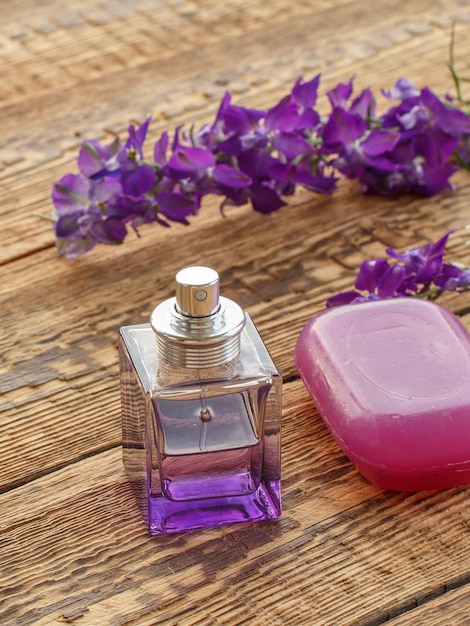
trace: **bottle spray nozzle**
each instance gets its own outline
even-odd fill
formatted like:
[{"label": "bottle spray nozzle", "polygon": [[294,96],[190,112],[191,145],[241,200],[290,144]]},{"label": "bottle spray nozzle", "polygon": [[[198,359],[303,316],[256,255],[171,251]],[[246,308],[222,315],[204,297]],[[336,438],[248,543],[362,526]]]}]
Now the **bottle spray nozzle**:
[{"label": "bottle spray nozzle", "polygon": [[199,266],[194,266],[181,269],[176,276],[176,302],[178,310],[184,315],[192,317],[205,317],[213,314],[219,309],[219,276],[217,272],[211,268]]}]

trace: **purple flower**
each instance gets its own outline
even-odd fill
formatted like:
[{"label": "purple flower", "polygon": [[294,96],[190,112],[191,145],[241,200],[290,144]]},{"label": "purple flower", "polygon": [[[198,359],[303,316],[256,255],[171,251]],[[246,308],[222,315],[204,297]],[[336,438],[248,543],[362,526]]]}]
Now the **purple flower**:
[{"label": "purple flower", "polygon": [[120,140],[117,138],[106,147],[94,140],[83,142],[80,148],[77,162],[80,173],[84,176],[89,177],[108,174],[117,170],[120,168],[118,154],[122,148]]},{"label": "purple flower", "polygon": [[400,254],[393,247],[386,250],[387,255],[397,262],[390,264],[388,260],[380,259],[367,260],[362,263],[355,281],[355,290],[344,291],[327,299],[327,307],[373,300],[407,296],[416,296],[434,300],[445,291],[462,291],[470,289],[470,268],[454,264],[444,263],[445,251],[449,236],[453,231],[448,231],[445,235],[435,242],[422,247],[415,247]]},{"label": "purple flower", "polygon": [[168,132],[163,132],[159,140],[155,143],[154,150],[153,154],[154,162],[159,169],[163,168],[167,163],[167,158],[166,156],[168,148],[169,142]]},{"label": "purple flower", "polygon": [[[379,118],[374,95],[369,88],[354,96],[353,78],[326,93],[332,110],[322,119],[316,109],[320,79],[319,75],[308,81],[299,78],[288,93],[266,111],[232,104],[229,92],[222,99],[213,123],[185,132],[182,127],[176,128],[171,146],[167,132],[163,132],[153,148],[153,158],[149,160],[144,157],[144,147],[151,118],[147,118],[140,127],[129,126],[126,141],[116,138],[107,145],[94,140],[83,142],[78,155],[79,175],[68,175],[55,184],[52,196],[54,207],[52,216],[60,251],[67,256],[75,256],[91,248],[97,243],[115,243],[124,240],[128,225],[137,232],[140,225],[153,222],[166,226],[173,220],[187,225],[190,216],[198,213],[204,196],[214,194],[221,197],[221,208],[250,202],[256,212],[269,213],[280,209],[299,184],[315,193],[332,194],[336,188],[338,172],[359,182],[361,190],[387,194],[412,192],[428,196],[453,187],[449,179],[458,167],[451,161],[456,153],[461,162],[470,162],[470,117],[448,99],[442,100],[426,87],[419,90],[407,80],[401,78],[391,90],[382,92],[388,100],[399,100]],[[403,259],[395,259],[403,270],[398,270],[396,265],[364,264],[359,273],[357,289],[340,298],[371,299],[423,290],[425,276],[432,276],[431,284],[442,290],[467,279],[454,268],[442,263],[440,276],[434,272],[436,260],[428,259],[419,273],[413,272]]]},{"label": "purple flower", "polygon": [[206,175],[208,169],[213,167],[216,162],[214,155],[208,150],[204,148],[193,147],[189,147],[182,145],[178,146],[169,160],[167,166],[171,176],[177,179],[190,178],[188,179],[197,180]]},{"label": "purple flower", "polygon": [[301,134],[293,132],[282,131],[273,136],[270,143],[272,148],[287,161],[292,161],[304,156],[311,155],[312,153],[312,147]]},{"label": "purple flower", "polygon": [[366,120],[369,125],[377,124],[376,113],[376,101],[371,89],[365,89],[360,95],[353,100],[349,112],[358,114]]},{"label": "purple flower", "polygon": [[426,196],[431,196],[445,189],[453,189],[449,178],[458,168],[448,161],[462,143],[462,138],[470,134],[470,116],[442,101],[428,87],[419,91],[408,81],[401,79],[390,92],[384,92],[388,98],[401,98],[403,102],[389,109],[380,119],[383,128],[393,130],[399,133],[399,140],[388,158],[396,165],[392,173],[380,168],[375,169],[367,168],[361,180],[363,190],[370,189],[383,194],[399,193],[411,191]]},{"label": "purple flower", "polygon": [[320,75],[318,75],[308,82],[303,82],[302,78],[298,79],[293,88],[292,95],[296,104],[298,116],[296,126],[296,130],[301,130],[315,129],[320,121],[320,116],[314,109],[317,99],[318,89],[320,81]]},{"label": "purple flower", "polygon": [[255,210],[265,213],[275,211],[285,204],[284,197],[293,194],[298,183],[320,193],[332,193],[336,179],[332,174],[324,175],[324,156],[312,143],[312,135],[320,121],[318,113],[314,110],[320,77],[318,76],[304,83],[300,77],[291,91],[273,107],[264,112],[232,105],[228,93],[223,99],[213,125],[204,127],[194,135],[194,146],[207,148],[216,155],[217,164],[212,171],[212,187],[206,185],[206,192],[226,195],[221,207],[231,204],[241,205],[250,200]]},{"label": "purple flower", "polygon": [[392,130],[371,130],[364,119],[357,113],[350,113],[341,107],[337,106],[333,110],[323,130],[323,150],[330,153],[337,153],[338,157],[333,162],[337,169],[350,179],[357,178],[361,179],[367,169],[376,169],[382,172],[392,172],[397,168],[389,157],[399,140],[399,134]]},{"label": "purple flower", "polygon": [[269,130],[276,130],[286,132],[292,132],[296,127],[299,120],[299,114],[296,102],[292,94],[287,95],[276,106],[268,110],[265,119],[265,128]]},{"label": "purple flower", "polygon": [[122,191],[120,183],[111,177],[104,177],[97,180],[90,180],[81,175],[68,174],[54,185],[52,196],[55,209],[55,230],[59,252],[70,258],[77,256],[93,248],[96,243],[121,243],[125,238],[127,231],[121,220],[112,215],[107,215],[107,208],[120,198]]},{"label": "purple flower", "polygon": [[163,192],[156,195],[155,200],[157,211],[170,220],[179,222],[185,224],[189,224],[187,218],[192,214],[196,212],[199,207],[195,200],[180,193],[172,192]]},{"label": "purple flower", "polygon": [[276,190],[267,183],[260,182],[256,182],[249,188],[249,194],[254,210],[265,214],[274,212],[286,204]]},{"label": "purple flower", "polygon": [[257,127],[259,122],[265,115],[263,111],[252,109],[246,107],[236,106],[231,104],[231,97],[230,93],[226,93],[222,101],[214,123],[214,128],[218,126],[223,128],[223,130],[226,135],[235,133],[244,134],[251,132]]},{"label": "purple flower", "polygon": [[118,138],[114,139],[109,145],[105,146],[94,140],[90,141],[85,141],[81,146],[78,157],[78,166],[80,173],[87,177],[116,176],[122,172],[136,168],[143,161],[143,146],[151,118],[149,118],[136,130],[134,125],[129,126],[128,133],[128,138],[123,146]]},{"label": "purple flower", "polygon": [[424,247],[415,247],[402,253],[397,252],[394,248],[387,248],[386,252],[388,256],[401,262],[409,274],[414,275],[417,283],[428,284],[434,275],[439,273],[442,267],[446,248],[449,236],[455,231],[450,230],[438,240],[436,242],[428,244]]},{"label": "purple flower", "polygon": [[385,195],[408,192],[431,196],[445,189],[453,189],[449,179],[458,167],[448,162],[460,146],[461,158],[465,158],[465,136],[469,136],[470,116],[442,101],[426,87],[419,92],[408,80],[400,79],[392,90],[383,93],[388,99],[397,98],[402,100],[400,104],[392,107],[380,118],[375,118],[375,100],[370,90],[366,90],[350,103],[353,91],[352,81],[346,84],[340,84],[327,94],[333,108],[323,131],[324,151],[339,154],[333,162],[336,168],[349,178],[359,180],[363,192],[371,190]]},{"label": "purple flower", "polygon": [[150,165],[142,164],[133,169],[123,171],[120,177],[120,182],[122,186],[123,194],[138,198],[139,198],[150,192],[156,181],[156,174],[154,169]]},{"label": "purple flower", "polygon": [[253,144],[265,141],[264,137],[265,133],[260,131],[259,121],[264,117],[264,112],[253,109],[231,105],[231,95],[227,92],[221,102],[213,124],[203,126],[195,135],[195,145],[209,149],[213,153],[219,152],[230,156],[238,156],[243,149],[243,142]]},{"label": "purple flower", "polygon": [[[391,265],[384,259],[365,260],[361,265],[355,281],[356,290],[347,291],[328,298],[327,303],[328,308],[350,303],[357,303],[374,300],[396,297],[403,280],[405,272],[404,268],[397,264]],[[360,293],[363,291],[369,292],[366,294]]]},{"label": "purple flower", "polygon": [[353,92],[353,78],[347,83],[340,83],[333,89],[327,92],[327,96],[331,104],[332,108],[338,107],[343,108],[347,110],[349,102]]},{"label": "purple flower", "polygon": [[401,284],[405,272],[404,268],[398,265],[390,265],[386,260],[380,259],[375,259],[370,261],[365,261],[361,264],[359,272],[355,282],[355,287],[359,290],[365,290],[375,294],[380,298],[385,298],[392,297]]},{"label": "purple flower", "polygon": [[433,280],[434,283],[441,288],[441,291],[464,291],[470,289],[470,268],[460,265],[450,263],[448,264],[444,264],[439,274]]},{"label": "purple flower", "polygon": [[282,183],[286,186],[290,184],[295,188],[295,184],[299,184],[317,193],[328,194],[333,193],[336,188],[337,178],[334,176],[328,176],[321,174],[313,174],[310,159],[306,158],[302,158],[289,163],[276,162],[271,163],[268,169],[269,175],[274,179]]},{"label": "purple flower", "polygon": [[404,100],[420,96],[419,95],[419,90],[415,87],[413,83],[403,78],[399,78],[391,90],[382,90],[383,95],[389,99]]},{"label": "purple flower", "polygon": [[162,225],[168,226],[167,222],[158,215],[158,208],[153,200],[146,198],[134,198],[130,196],[121,195],[106,207],[106,215],[111,218],[116,218],[124,225],[129,224],[139,236],[138,230],[139,226],[157,221]]},{"label": "purple flower", "polygon": [[143,158],[143,148],[151,118],[150,116],[136,129],[134,125],[130,125],[128,131],[128,138],[125,145],[125,149],[128,159],[134,161],[134,160],[141,161]]}]

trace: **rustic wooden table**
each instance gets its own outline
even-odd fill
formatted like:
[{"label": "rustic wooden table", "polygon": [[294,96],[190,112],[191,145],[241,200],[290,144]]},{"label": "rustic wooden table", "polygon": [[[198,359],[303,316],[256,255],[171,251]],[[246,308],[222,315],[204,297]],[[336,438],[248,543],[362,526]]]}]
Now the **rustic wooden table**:
[{"label": "rustic wooden table", "polygon": [[[299,191],[286,208],[266,217],[246,207],[228,210],[225,220],[219,215],[217,199],[209,199],[190,227],[143,227],[141,240],[131,235],[122,247],[101,247],[73,262],[58,258],[50,225],[33,214],[49,213],[51,182],[74,169],[78,146],[82,138],[106,139],[152,114],[151,140],[179,125],[210,121],[226,88],[238,104],[270,107],[288,92],[300,73],[307,79],[322,72],[321,93],[356,74],[357,87],[388,88],[402,75],[441,94],[453,90],[447,63],[452,20],[456,23],[458,69],[467,70],[470,13],[467,0],[382,0],[228,0],[121,0],[77,2],[13,0],[3,5],[0,20],[0,227],[1,392],[0,443],[0,619],[1,625],[226,625],[417,626],[470,624],[470,513],[467,487],[413,495],[380,491],[362,479],[328,434],[293,366],[293,350],[298,333],[310,317],[324,308],[325,297],[350,286],[362,259],[384,254],[384,247],[420,245],[470,221],[470,174],[461,172],[454,178],[459,190],[429,199],[361,196],[356,185],[345,183],[331,199]],[[224,294],[248,308],[284,377],[283,454],[283,515],[279,522],[235,526],[158,538],[148,537],[122,468],[117,332],[120,325],[145,322],[154,306],[172,294],[174,273],[187,264],[207,264],[220,271]],[[470,326],[470,296],[448,296],[443,302]],[[454,236],[450,247],[454,260],[469,261],[464,237]]]}]

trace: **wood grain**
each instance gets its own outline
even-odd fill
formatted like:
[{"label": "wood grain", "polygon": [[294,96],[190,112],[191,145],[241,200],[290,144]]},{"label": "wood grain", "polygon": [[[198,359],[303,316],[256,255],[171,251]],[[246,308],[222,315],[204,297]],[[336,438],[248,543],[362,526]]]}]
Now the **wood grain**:
[{"label": "wood grain", "polygon": [[[218,268],[225,294],[235,299],[252,314],[285,379],[294,378],[293,351],[296,337],[308,319],[323,308],[326,296],[351,285],[355,269],[365,257],[383,253],[384,243],[425,243],[417,233],[429,223],[429,213],[434,208],[433,222],[440,233],[457,223],[464,224],[467,207],[463,190],[452,197],[452,207],[437,214],[438,200],[429,201],[421,212],[419,200],[410,201],[414,211],[399,214],[385,202],[379,208],[375,198],[365,198],[361,204],[351,204],[347,216],[342,216],[347,192],[323,201],[325,209],[311,211],[307,205],[292,209],[302,212],[302,219],[291,220],[288,208],[268,218],[239,208],[223,225],[218,221],[204,224],[204,247],[200,248],[200,230],[196,227],[177,229],[178,247],[174,246],[173,233],[160,229],[118,249],[105,249],[72,263],[60,262],[48,250],[19,259],[15,264],[15,284],[8,280],[11,273],[9,264],[0,269],[0,296],[2,300],[4,336],[0,341],[3,357],[1,381],[4,437],[0,438],[0,486],[4,488],[63,465],[73,459],[116,445],[120,440],[120,425],[116,339],[119,326],[147,321],[154,306],[172,294],[174,273],[186,263],[207,264]],[[468,293],[448,299],[449,306],[467,307],[470,301]],[[463,238],[456,235],[453,249],[457,260],[466,250]],[[18,290],[14,285],[28,284],[28,289]],[[374,234],[378,231],[383,241],[378,242]]]},{"label": "wood grain", "polygon": [[[51,183],[74,169],[78,146],[84,137],[108,140],[152,114],[150,144],[164,130],[210,122],[226,89],[237,103],[258,107],[270,107],[290,89],[298,75],[322,74],[320,109],[325,107],[327,90],[355,74],[357,89],[390,87],[401,75],[443,94],[452,89],[447,62],[451,23],[456,22],[457,70],[468,72],[470,10],[464,0],[412,0],[397,7],[395,0],[233,1],[120,0],[76,2],[13,0],[3,7],[0,22],[0,226],[0,311],[0,623],[9,626],[64,624],[91,625],[241,625],[346,626],[467,624],[470,587],[468,488],[410,495],[382,492],[363,480],[335,444],[298,379],[292,358],[297,335],[309,318],[323,308],[328,295],[350,287],[361,260],[384,254],[384,248],[421,245],[470,222],[468,172],[454,177],[457,190],[428,199],[363,197],[353,183],[343,182],[334,197],[326,198],[299,190],[287,207],[267,217],[244,207],[229,209],[223,219],[216,199],[209,197],[190,227],[143,227],[140,240],[131,234],[123,247],[102,247],[71,263],[57,258],[50,225],[34,213],[49,214]],[[136,508],[122,467],[118,369],[116,339],[120,325],[146,322],[154,306],[172,294],[175,271],[190,263],[210,264],[220,272],[224,294],[238,301],[253,316],[284,378],[283,517],[279,522],[219,529],[164,538],[149,538]],[[470,327],[470,294],[451,294],[442,301]],[[468,262],[467,233],[454,233],[449,248],[454,260]]]},{"label": "wood grain", "polygon": [[[148,538],[124,475],[118,447],[68,466],[0,496],[2,515],[0,555],[4,588],[0,617],[2,624],[54,623],[64,619],[90,625],[122,623],[229,624],[243,615],[242,623],[316,623],[367,624],[386,617],[399,607],[411,607],[435,596],[445,585],[466,578],[469,520],[465,489],[411,495],[385,494],[363,480],[339,450],[311,405],[302,385],[297,381],[286,384],[284,424],[284,514],[281,521],[159,538]],[[449,517],[449,510],[459,513]]]},{"label": "wood grain", "polygon": [[455,589],[448,589],[444,598],[440,597],[432,599],[411,612],[403,614],[389,622],[390,626],[426,626],[430,624],[443,622],[445,620],[450,624],[466,624],[468,620],[470,600],[470,590],[468,586],[469,585]]}]

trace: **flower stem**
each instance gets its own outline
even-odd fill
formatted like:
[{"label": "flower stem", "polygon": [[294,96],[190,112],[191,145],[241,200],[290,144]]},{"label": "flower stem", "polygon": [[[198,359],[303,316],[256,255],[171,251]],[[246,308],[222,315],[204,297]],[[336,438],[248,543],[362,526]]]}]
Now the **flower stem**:
[{"label": "flower stem", "polygon": [[457,99],[461,104],[466,106],[470,106],[470,101],[466,100],[462,95],[461,82],[469,82],[469,79],[461,78],[458,74],[455,68],[454,54],[455,40],[455,23],[452,23],[450,44],[449,53],[449,61],[448,66],[453,80],[457,95]]}]

